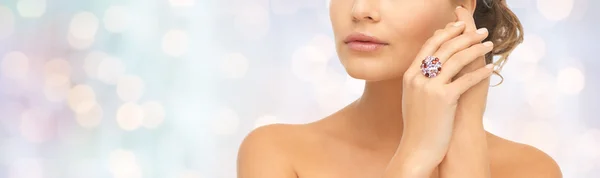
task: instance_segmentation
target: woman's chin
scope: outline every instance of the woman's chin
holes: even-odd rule
[[[386,80],[390,80],[402,78],[404,71],[397,67],[388,66],[374,67],[376,66],[354,65],[345,65],[346,71],[351,77],[358,79],[364,80],[369,82],[373,82]]]

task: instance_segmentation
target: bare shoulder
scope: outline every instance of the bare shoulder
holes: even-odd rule
[[[492,174],[496,177],[527,178],[562,178],[562,174],[558,165],[552,157],[535,147],[525,144],[514,142],[488,133],[488,138],[492,170]]]
[[[248,134],[241,143],[238,153],[237,168],[239,178],[291,178],[297,176],[293,167],[291,157],[293,150],[294,140],[297,140],[298,135],[297,133],[301,126],[302,125],[282,124],[274,124],[270,125],[264,126],[255,129]]]

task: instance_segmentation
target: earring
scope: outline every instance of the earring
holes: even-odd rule
[[[494,74],[500,77],[501,79],[502,80],[498,83],[494,85],[491,85],[491,87],[495,87],[501,85],[503,83],[504,79],[504,77],[497,71],[493,71],[493,75]]]

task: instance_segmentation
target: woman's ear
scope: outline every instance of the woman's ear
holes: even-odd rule
[[[473,13],[475,12],[477,5],[477,0],[460,0],[460,4],[463,8],[467,9]]]

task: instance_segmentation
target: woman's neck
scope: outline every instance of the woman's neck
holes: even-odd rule
[[[381,141],[390,140],[400,140],[403,128],[402,113],[402,78],[397,79],[374,82],[367,82],[362,96],[357,100],[346,108],[347,112],[346,118],[363,134]]]

